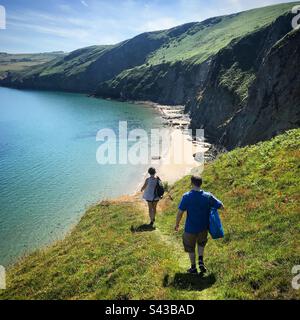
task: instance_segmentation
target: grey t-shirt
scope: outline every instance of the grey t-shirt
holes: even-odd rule
[[[147,183],[147,186],[144,192],[143,197],[146,201],[154,201],[159,200],[159,197],[155,197],[155,190],[157,183],[157,178],[153,177],[150,177],[146,179]]]

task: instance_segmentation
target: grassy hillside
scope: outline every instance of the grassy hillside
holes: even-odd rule
[[[193,26],[185,33],[175,39],[170,41],[165,45],[155,52],[149,60],[149,64],[159,64],[165,62],[174,62],[182,60],[189,60],[194,63],[201,63],[211,56],[227,46],[233,40],[243,37],[264,27],[271,23],[280,16],[291,11],[292,4],[285,3],[251,10],[231,15],[209,19],[203,22],[198,23]]]
[[[294,265],[299,264],[300,232],[299,210],[300,156],[300,129],[290,131],[272,140],[225,154],[206,166],[203,176],[205,182],[204,189],[210,190],[224,202],[226,210],[222,215],[226,236],[224,240],[216,241],[210,240],[206,252],[206,261],[210,272],[203,278],[184,274],[189,262],[182,249],[180,235],[173,232],[177,204],[182,194],[189,189],[189,177],[184,178],[176,183],[160,205],[160,213],[157,220],[157,230],[151,231],[142,225],[147,221],[144,205],[139,202],[138,197],[130,197],[108,202],[103,202],[89,209],[80,222],[66,239],[47,249],[36,252],[9,269],[8,275],[8,289],[0,294],[0,299],[161,299],[209,299],[300,298],[300,292],[292,289],[291,284],[292,275],[291,270]]]
[[[65,54],[62,52],[51,52],[49,53],[27,54],[16,54],[0,53],[0,75],[8,71],[20,71],[25,70],[34,66],[43,64],[48,62],[56,58],[61,57]]]
[[[62,58],[57,59],[44,66],[39,67],[41,68],[32,69],[33,73],[40,72],[39,75],[44,76],[52,74],[63,74],[67,75],[76,74],[81,72],[87,68],[87,67],[104,53],[106,49],[110,48],[110,46],[92,46],[81,49],[76,50]],[[26,72],[26,76],[30,75],[31,71]]]

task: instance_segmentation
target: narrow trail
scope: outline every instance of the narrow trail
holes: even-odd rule
[[[172,248],[173,251],[179,253],[177,256],[180,266],[188,266],[188,259],[185,255],[182,247],[180,243],[179,243],[171,236],[169,236],[162,232],[159,227],[159,221],[157,222],[155,226],[155,230],[152,231],[154,232],[159,239]],[[146,203],[141,198],[141,194],[137,193],[137,194],[126,196],[121,196],[114,201],[119,202],[128,203],[132,204],[133,203],[140,207],[141,210],[147,222],[149,219],[148,208]],[[158,208],[157,220],[159,220],[159,216],[162,214],[162,210],[160,205],[159,203]],[[174,213],[174,225],[175,223],[175,214],[177,213]],[[170,229],[170,233],[175,231],[171,230]]]
[[[172,236],[172,232],[176,232],[170,229],[170,235],[169,235],[162,231],[159,227],[159,218],[163,213],[165,205],[165,199],[163,199],[158,206],[158,212],[156,218],[156,223],[155,228],[152,232],[157,237],[158,241],[167,245],[173,253],[174,259],[177,265],[177,270],[174,270],[174,273],[179,272],[185,272],[189,265],[189,260],[187,255],[184,251],[181,242],[176,239],[175,236]],[[122,201],[120,202],[134,204],[140,208],[143,215],[146,223],[149,221],[148,207],[144,200],[142,200],[140,193],[128,196],[123,196],[117,199],[117,202]],[[215,298],[214,294],[209,289],[202,290],[189,290],[195,292],[195,299],[204,300],[211,300]],[[175,223],[175,218],[176,212],[174,212],[174,225]]]

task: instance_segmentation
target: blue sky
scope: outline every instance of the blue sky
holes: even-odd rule
[[[6,11],[6,30],[0,30],[0,52],[41,52],[62,50],[69,51],[82,47],[97,44],[113,44],[132,37],[142,32],[165,29],[191,21],[200,21],[210,17],[232,13],[252,8],[289,1],[279,0],[216,0],[208,1],[198,0],[76,0],[0,0],[0,5],[4,6]]]

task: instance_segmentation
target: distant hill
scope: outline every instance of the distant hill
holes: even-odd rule
[[[181,235],[173,232],[178,202],[181,197],[190,187],[190,176],[185,177],[172,186],[160,204],[156,230],[148,231],[144,224],[148,220],[146,206],[142,205],[139,197],[125,197],[115,200],[105,201],[90,208],[72,232],[63,240],[46,249],[37,251],[17,263],[8,270],[7,281],[7,290],[0,291],[0,299],[191,299],[300,299],[300,291],[292,288],[291,282],[294,276],[291,271],[294,265],[299,265],[300,232],[299,234],[300,129],[290,131],[271,140],[224,154],[214,161],[206,165],[203,176],[204,182],[204,189],[212,192],[223,201],[226,209],[221,215],[225,231],[225,239],[216,241],[210,239],[204,254],[209,271],[204,277],[186,274],[186,270],[189,265],[187,254],[182,250]]]
[[[0,85],[9,87],[72,91],[93,94],[99,97],[127,100],[149,100],[164,104],[183,104],[191,115],[193,128],[205,128],[206,134],[212,142],[222,145],[229,149],[270,138],[288,129],[298,127],[300,123],[300,115],[298,111],[300,106],[300,76],[297,71],[300,61],[299,46],[300,32],[292,30],[291,21],[293,16],[290,9],[297,3],[285,3],[251,10],[235,14],[211,18],[201,22],[190,23],[167,30],[145,33],[112,46],[94,46],[77,50],[65,56],[57,58],[47,63],[17,72],[7,72],[1,81]]]
[[[44,53],[30,54],[11,54],[3,52],[0,52],[0,78],[8,72],[22,71],[34,66],[46,63],[56,58],[64,56],[64,52],[60,51],[55,52]]]

